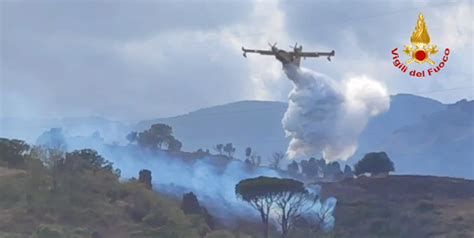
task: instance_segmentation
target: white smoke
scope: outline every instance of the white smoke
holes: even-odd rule
[[[289,105],[282,122],[286,135],[291,138],[287,151],[289,158],[295,158],[322,155],[327,161],[346,160],[354,154],[357,149],[358,138],[370,118],[388,110],[389,106],[389,97],[385,87],[376,81],[364,76],[350,78],[344,81],[338,82],[326,76],[288,63],[284,68],[285,73],[294,84],[294,88],[289,95]]]
[[[212,156],[196,159],[186,159],[178,155],[172,158],[167,152],[161,151],[154,152],[142,149],[135,145],[129,146],[108,146],[98,146],[94,148],[109,161],[113,162],[113,167],[121,169],[121,178],[126,180],[138,176],[138,172],[143,169],[149,169],[152,173],[152,177],[153,189],[162,193],[181,199],[184,193],[192,192],[197,195],[199,202],[209,210],[212,216],[219,218],[220,223],[226,223],[229,225],[240,219],[259,219],[252,207],[243,201],[238,199],[235,193],[235,185],[241,180],[260,176],[277,177],[281,177],[277,171],[262,167],[251,168],[242,161],[238,160],[227,160],[223,158],[212,158]]]

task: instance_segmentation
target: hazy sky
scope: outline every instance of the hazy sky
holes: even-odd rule
[[[147,119],[184,113],[194,109],[248,99],[285,101],[292,84],[283,74],[280,63],[273,58],[253,55],[246,59],[242,57],[240,46],[251,48],[268,48],[267,42],[278,42],[278,46],[287,49],[296,42],[303,44],[305,50],[336,51],[336,56],[331,63],[323,59],[311,59],[303,61],[303,66],[328,75],[338,80],[355,75],[366,75],[385,84],[390,93],[413,93],[447,102],[454,102],[463,98],[474,99],[473,62],[473,1],[298,1],[101,1],[97,0],[79,1],[4,1],[0,2],[1,32],[0,117],[32,117],[99,116],[123,120]],[[419,12],[424,14],[432,42],[442,49],[448,47],[452,50],[449,61],[439,76],[422,79],[411,78],[396,70],[392,65],[391,50],[409,43]],[[441,59],[441,52],[434,59]]]

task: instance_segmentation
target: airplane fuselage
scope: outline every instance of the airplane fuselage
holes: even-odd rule
[[[335,54],[334,50],[330,52],[303,52],[302,46],[297,47],[297,44],[293,47],[293,51],[287,51],[277,48],[276,43],[272,45],[268,44],[271,46],[270,50],[266,50],[246,49],[242,46],[243,56],[247,58],[247,53],[257,53],[263,55],[272,55],[284,65],[289,64],[293,64],[299,67],[300,66],[301,58],[326,56],[330,62],[330,57],[334,56]]]
[[[294,55],[290,54],[286,51],[279,49],[273,49],[271,50],[275,52],[275,57],[284,65],[289,63],[294,64],[298,66],[300,65],[301,58],[299,55],[295,54]]]

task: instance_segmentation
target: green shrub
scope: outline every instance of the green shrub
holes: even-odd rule
[[[16,176],[5,176],[0,178],[0,191],[0,207],[10,207],[10,208],[16,204],[21,201],[24,196],[24,193],[25,179],[23,175],[18,175]]]
[[[420,212],[427,212],[434,211],[435,209],[435,207],[433,203],[432,202],[422,201],[417,205],[416,210]]]
[[[135,231],[129,233],[129,238],[200,238],[199,234],[195,230],[188,227],[180,227],[172,224],[168,224],[164,226],[159,228],[142,228]]]
[[[127,210],[130,217],[134,220],[139,222],[143,220],[149,213],[153,208],[157,206],[157,202],[155,194],[151,191],[145,188],[143,184],[138,182],[134,181],[133,182],[129,182],[123,185],[123,189],[127,195],[124,199],[128,203]]]
[[[376,237],[400,237],[400,227],[390,223],[390,220],[379,219],[374,221],[370,224],[370,226],[369,230],[371,234],[376,235]]]
[[[167,218],[162,212],[152,212],[144,217],[142,221],[146,224],[153,227],[159,227],[165,225],[168,219]]]
[[[187,215],[188,218],[191,222],[193,228],[197,230],[201,238],[202,237],[203,237],[211,231],[211,229],[206,222],[206,220],[203,216],[199,215]]]
[[[55,225],[42,224],[38,226],[34,233],[32,237],[35,238],[64,238],[65,235],[63,231],[62,227]]]
[[[20,234],[10,233],[0,232],[0,237],[3,238],[23,238],[24,236]]]
[[[87,228],[82,227],[79,227],[72,229],[70,237],[73,238],[92,238],[93,236],[92,237],[93,232]]]
[[[10,168],[17,168],[24,169],[26,165],[27,157],[26,155],[30,148],[30,146],[26,143],[24,141],[13,139],[12,140],[4,138],[0,138],[0,159],[2,166],[6,165]]]
[[[204,237],[207,238],[235,238],[235,235],[227,231],[223,230],[216,230],[209,233]]]

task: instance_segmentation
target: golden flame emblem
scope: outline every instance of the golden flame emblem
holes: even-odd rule
[[[414,44],[428,44],[430,43],[430,39],[428,31],[426,25],[425,21],[424,23],[424,18],[422,14],[420,14],[418,19],[417,24],[413,33],[411,37],[411,43]]]
[[[416,62],[420,64],[427,62],[433,65],[436,63],[428,57],[431,55],[435,55],[438,51],[436,45],[430,45],[430,37],[428,31],[427,26],[424,19],[424,17],[420,12],[415,29],[410,39],[412,45],[405,45],[405,49],[404,52],[411,57],[406,63],[407,65],[411,63]]]

